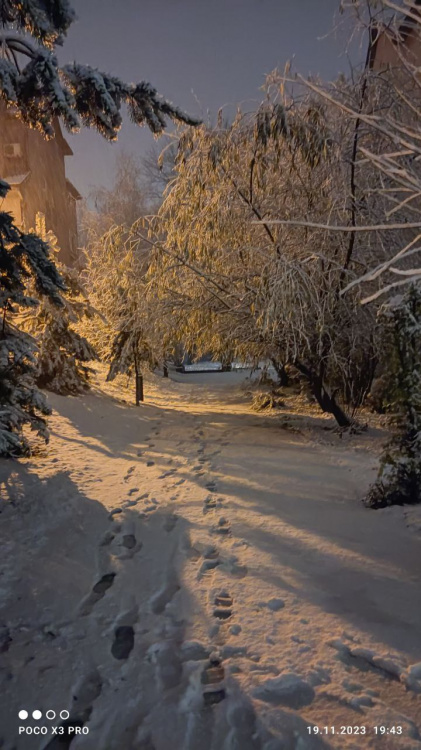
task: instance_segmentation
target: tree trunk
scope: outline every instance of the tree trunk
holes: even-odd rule
[[[280,386],[287,387],[290,383],[289,377],[284,365],[283,365],[276,360],[275,359],[271,359],[272,364],[277,374]]]
[[[168,368],[167,364],[164,364],[163,367],[163,376],[164,378],[168,378],[169,376]]]
[[[335,396],[329,393],[323,382],[323,378],[316,374],[308,367],[299,361],[295,361],[294,364],[298,371],[306,377],[310,385],[311,391],[323,412],[332,414],[340,427],[349,427],[351,424],[351,420],[336,401]]]
[[[144,401],[143,381],[143,377],[139,369],[137,357],[135,356],[134,362],[135,370],[135,403],[138,407],[140,403]]]

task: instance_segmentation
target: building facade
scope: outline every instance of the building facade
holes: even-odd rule
[[[41,224],[56,236],[60,251],[58,257],[60,261],[70,266],[77,264],[78,254],[77,213],[76,204],[81,197],[77,190],[66,177],[65,158],[73,153],[63,135],[58,119],[54,122],[55,138],[47,141],[40,133],[29,128],[16,117],[12,111],[0,108],[0,176],[12,187],[6,197],[0,201],[1,210],[12,213],[17,225],[24,231],[33,230]]]

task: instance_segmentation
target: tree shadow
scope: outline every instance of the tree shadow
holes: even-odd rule
[[[272,726],[263,726],[254,705],[234,675],[225,670],[225,699],[216,706],[203,704],[201,675],[208,667],[208,658],[186,659],[185,640],[193,622],[210,619],[195,595],[183,582],[183,567],[189,564],[189,522],[181,516],[172,519],[168,507],[159,509],[146,522],[134,508],[112,516],[102,505],[83,494],[65,471],[41,479],[24,463],[6,461],[0,465],[1,511],[2,588],[5,594],[0,611],[4,668],[0,680],[3,698],[2,740],[19,750],[36,739],[17,735],[17,715],[20,708],[56,711],[56,721],[42,720],[46,726],[63,725],[67,736],[47,737],[41,746],[49,749],[79,745],[74,733],[76,727],[88,726],[96,748],[133,747],[145,724],[145,740],[158,750],[187,746],[193,750],[211,750],[219,737],[222,745],[229,737],[246,750],[278,746],[295,748],[298,736],[308,737],[308,722],[297,713],[280,708],[270,709]],[[112,649],[118,628],[133,631],[133,640],[126,655]],[[322,750],[330,746],[315,736],[308,739],[306,747]],[[61,710],[69,710],[69,719],[58,720]],[[171,538],[178,535],[171,553]],[[209,654],[213,645],[205,644]]]

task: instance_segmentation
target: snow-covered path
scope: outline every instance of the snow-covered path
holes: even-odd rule
[[[69,710],[72,725],[89,727],[89,735],[73,734],[71,750],[299,750],[310,748],[421,748],[417,727],[421,727],[421,665],[421,636],[421,538],[406,527],[404,510],[366,511],[358,500],[374,472],[374,456],[360,440],[358,446],[312,442],[304,435],[278,428],[276,420],[252,413],[230,382],[241,376],[211,375],[212,387],[200,375],[189,376],[181,383],[153,381],[147,404],[137,409],[96,391],[78,399],[53,397],[52,439],[47,453],[25,462],[0,462],[1,518],[0,630],[2,714],[0,748],[69,748],[55,736],[18,735],[18,727],[38,724],[18,719],[18,710]],[[375,736],[374,726],[403,726],[403,735]],[[336,729],[323,737],[308,732],[312,724]],[[366,734],[341,734],[341,727],[366,727]],[[58,721],[40,720],[48,729]]]

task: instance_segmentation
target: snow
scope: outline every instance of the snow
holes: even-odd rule
[[[276,416],[252,412],[240,386],[247,373],[200,373],[163,379],[151,376],[145,387],[146,403],[136,409],[123,377],[105,385],[101,365],[96,366],[101,386],[81,397],[52,396],[51,442],[30,459],[0,462],[1,523],[0,626],[2,716],[0,748],[43,749],[49,740],[17,735],[19,710],[68,710],[72,721],[84,722],[90,733],[73,737],[71,750],[298,750],[306,748],[376,748],[412,750],[419,748],[421,664],[420,534],[417,525],[408,523],[407,509],[366,510],[360,500],[375,473],[379,444],[373,430],[348,440],[322,430],[309,412],[298,432],[284,429]],[[367,725],[366,737],[309,735],[307,726]],[[403,735],[376,739],[371,728],[377,724],[402,724]]]
[[[191,364],[187,364],[182,367],[186,373],[193,372],[200,372],[213,371],[217,372],[222,370],[222,365],[220,362],[216,362],[210,361],[207,362],[199,362]]]
[[[263,684],[254,691],[255,698],[275,704],[279,704],[298,709],[311,703],[315,697],[315,692],[311,685],[299,676],[293,673],[284,673],[280,678],[266,680]]]

